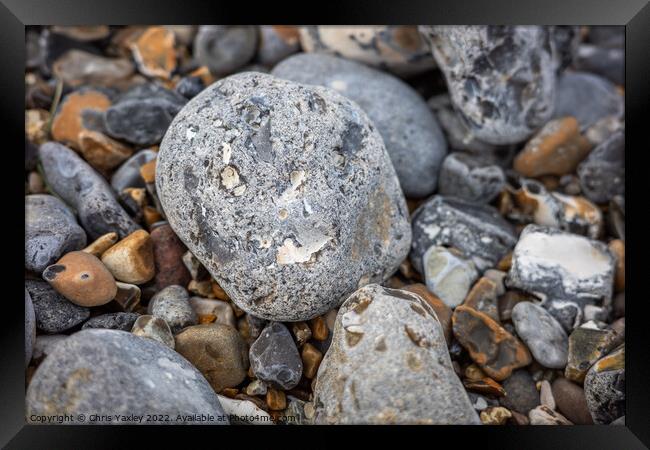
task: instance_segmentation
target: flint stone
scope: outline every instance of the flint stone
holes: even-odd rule
[[[83,324],[82,329],[93,328],[111,329],[125,331],[131,331],[133,325],[139,316],[139,314],[128,312],[119,312],[106,314],[93,317]]]
[[[343,303],[337,315],[331,346],[320,366],[314,391],[315,423],[360,424],[414,423],[435,424],[480,424],[480,420],[452,366],[443,331],[433,309],[416,294],[407,291],[390,289],[372,283],[358,290]]]
[[[140,174],[140,167],[144,164],[155,159],[156,159],[157,153],[148,149],[144,149],[135,154],[127,160],[116,170],[111,179],[111,185],[117,194],[121,193],[124,189],[129,187],[136,188],[145,188],[145,183]]]
[[[69,301],[64,297],[53,289],[47,282],[39,280],[25,280],[25,287],[31,297],[33,304],[35,313],[36,325],[38,329],[50,334],[57,333],[67,330],[85,321],[90,316],[90,310],[85,307],[79,306]]]
[[[147,310],[148,314],[164,319],[168,324],[174,335],[186,327],[197,324],[197,317],[189,302],[189,293],[181,286],[173,285],[165,288],[156,293],[150,300]]]
[[[194,40],[194,57],[200,64],[208,67],[212,74],[226,74],[231,73],[243,66],[252,59],[257,48],[258,31],[256,26],[202,25],[199,29]]]
[[[447,156],[441,166],[438,192],[442,195],[454,196],[469,201],[480,203],[489,203],[500,193],[505,186],[505,174],[499,166],[482,157],[460,152],[453,152]]]
[[[76,333],[57,344],[35,373],[27,391],[27,416],[54,414],[71,414],[73,422],[84,423],[77,419],[81,414],[113,417],[117,414],[126,416],[154,414],[168,415],[173,423],[196,424],[229,424],[216,395],[201,373],[177,353],[161,344],[148,339],[144,339],[123,331],[100,329],[88,329]],[[213,421],[193,421],[192,416],[200,413],[216,417]],[[99,419],[98,424],[108,424],[117,422]],[[119,423],[140,423],[136,420],[125,420]]]
[[[286,321],[306,320],[322,314],[336,306],[359,285],[383,281],[395,272],[408,251],[411,236],[406,206],[397,178],[380,136],[365,114],[357,105],[333,91],[315,86],[306,86],[259,73],[241,73],[219,80],[196,97],[176,116],[162,143],[157,161],[156,178],[157,192],[170,225],[192,253],[210,272],[218,284],[241,309],[264,319]]]
[[[438,173],[443,159],[448,150],[443,133],[432,112],[420,95],[403,81],[391,75],[355,62],[324,54],[302,53],[284,60],[271,71],[272,75],[300,83],[318,85],[333,89],[358,104],[369,117],[381,135],[406,197],[420,198],[427,196],[435,191],[438,181]]]
[[[303,369],[302,361],[290,332],[284,325],[278,322],[271,322],[264,329],[257,339],[251,346],[249,352],[250,365],[256,377],[277,389],[288,390],[294,388],[300,380]]]
[[[605,203],[618,195],[625,195],[625,140],[624,133],[619,131],[597,146],[582,163],[578,166],[577,171],[580,181],[580,185],[586,197],[597,203]]]
[[[531,302],[520,302],[513,308],[512,319],[518,335],[527,345],[536,361],[545,367],[559,369],[563,368],[567,365],[568,347],[568,337],[561,325],[556,321],[550,313],[543,308]]]

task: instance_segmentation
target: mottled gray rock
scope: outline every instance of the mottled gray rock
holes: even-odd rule
[[[473,284],[479,276],[472,262],[465,259],[445,247],[435,246],[431,246],[423,256],[423,263],[424,273],[427,289],[438,297],[451,308],[454,308],[463,302]]]
[[[554,300],[550,300],[543,303],[542,306],[553,316],[566,332],[570,334],[572,330],[582,323],[583,313],[580,305],[570,301]]]
[[[25,329],[25,367],[27,367],[32,357],[34,350],[36,335],[36,326],[35,311],[29,292],[25,288],[25,323],[24,321]]]
[[[35,342],[34,346],[33,359],[36,361],[41,359],[48,355],[53,349],[56,344],[61,341],[67,338],[69,336],[62,334],[56,334],[54,335],[41,335],[37,336]]]
[[[228,74],[245,65],[254,55],[257,47],[258,31],[256,26],[202,25],[199,29],[194,41],[194,58],[202,65],[206,65],[213,74]]]
[[[254,374],[259,379],[278,389],[289,390],[297,385],[302,375],[303,365],[299,354],[290,332],[281,322],[271,322],[265,327],[260,335],[250,348],[249,353],[250,364]]]
[[[228,424],[228,420],[224,413],[216,395],[201,373],[177,353],[161,344],[148,339],[140,338],[124,331],[100,329],[91,329],[78,332],[58,343],[36,371],[27,390],[26,415],[28,419],[34,415],[71,414],[74,423],[88,423],[77,418],[83,413],[87,421],[93,413],[101,416],[96,424],[116,424],[139,423],[136,418],[115,420],[115,415],[168,415],[171,423],[182,424]],[[201,414],[214,416],[214,420],[202,421],[192,416]]]
[[[506,396],[500,397],[499,401],[501,405],[507,408],[518,412],[522,414],[526,414],[540,404],[540,396],[536,388],[535,382],[529,373],[526,369],[521,369],[513,372],[510,377],[503,381],[502,386],[506,392]]]
[[[409,197],[425,197],[434,192],[438,182],[438,170],[447,150],[444,136],[432,112],[420,95],[404,82],[391,75],[355,62],[324,54],[301,53],[284,60],[272,70],[273,75],[300,83],[318,85],[334,89],[359,105],[367,114],[381,135],[394,167],[405,195]]]
[[[134,335],[147,338],[152,339],[161,343],[172,349],[175,349],[175,341],[170,328],[166,321],[164,319],[150,315],[142,315],[137,318],[133,324],[131,331]]]
[[[617,195],[625,195],[625,134],[619,131],[615,133],[595,148],[583,162],[578,166],[577,171],[580,181],[580,185],[585,196],[596,203],[604,203],[609,201]]]
[[[549,299],[574,301],[581,305],[592,303],[608,302],[612,295],[614,271],[614,258],[604,243],[581,236],[560,231],[552,228],[533,225],[528,225],[522,232],[513,252],[512,265],[508,275],[508,285]]]
[[[558,65],[553,37],[546,27],[536,26],[419,26],[420,31],[428,41],[438,65],[444,73],[453,103],[465,119],[473,134],[481,140],[495,144],[517,143],[526,139],[538,128],[548,121],[553,113],[555,90],[555,72]]]
[[[420,206],[412,215],[413,240],[410,255],[410,260],[418,272],[423,273],[422,266],[422,257],[425,251],[432,245],[453,247],[461,251],[465,257],[471,260],[480,272],[495,266],[498,261],[510,251],[517,241],[512,226],[502,218],[496,209],[491,206],[473,203],[451,197],[436,195]]]
[[[156,168],[157,192],[170,225],[188,248],[204,265],[237,306],[259,317],[272,320],[295,321],[312,318],[336,306],[359,285],[383,281],[393,273],[407,254],[411,236],[405,202],[396,176],[379,134],[362,110],[351,101],[328,89],[302,85],[259,73],[241,73],[218,81],[189,102],[172,123],[161,145]]]
[[[320,366],[314,392],[315,423],[356,424],[387,424],[391,423],[410,424],[480,424],[479,418],[453,368],[442,329],[433,309],[417,295],[406,291],[389,289],[373,284],[361,288],[346,300],[338,312],[331,346]]]
[[[625,405],[625,347],[623,346],[596,362],[589,370],[584,380],[584,389],[588,407],[594,422],[598,424],[607,424],[626,414]]]
[[[559,369],[563,368],[567,365],[568,347],[568,336],[556,319],[545,309],[531,302],[520,302],[512,309],[512,321],[515,326],[518,336],[525,342],[536,361],[545,367]]]
[[[554,118],[569,116],[577,117],[581,130],[586,129],[601,119],[609,116],[622,117],[624,113],[624,99],[617,91],[614,85],[607,80],[596,75],[584,72],[576,72],[566,71],[558,79]]]
[[[86,244],[86,235],[84,231],[77,223],[75,216],[63,202],[54,196],[43,194],[25,195],[25,269],[40,273],[49,265],[57,261],[63,254],[84,248]]]
[[[197,324],[197,316],[189,302],[189,293],[181,286],[173,285],[165,288],[157,292],[150,300],[147,310],[148,314],[164,319],[169,326],[173,334],[175,334],[185,327]]]
[[[262,25],[259,28],[259,35],[260,41],[256,56],[256,60],[261,64],[271,66],[276,64],[292,54],[300,50],[300,44],[297,27]]]
[[[441,166],[438,187],[438,192],[442,195],[454,196],[462,199],[479,203],[490,203],[501,191],[505,185],[505,175],[502,169],[497,165],[492,163],[484,157],[458,152],[452,152],[445,159]]]
[[[64,297],[53,289],[47,282],[39,280],[25,280],[25,287],[31,297],[34,308],[37,328],[47,333],[59,333],[69,329],[85,321],[90,316],[90,310],[85,307],[79,306],[69,301]]]
[[[157,153],[147,148],[136,153],[123,163],[115,172],[111,178],[111,185],[116,193],[120,193],[127,187],[141,188],[145,187],[145,183],[140,174],[140,167],[144,164],[156,158]]]
[[[44,174],[48,184],[62,199],[76,210],[81,224],[92,240],[110,232],[117,232],[121,238],[140,228],[119,204],[112,189],[103,177],[99,174],[73,151],[63,145],[53,142],[47,142],[40,147],[39,152]]]
[[[119,312],[115,313],[110,313],[97,316],[90,319],[83,324],[82,329],[92,328],[115,329],[113,330],[131,331],[133,325],[139,316],[137,313],[125,312]]]

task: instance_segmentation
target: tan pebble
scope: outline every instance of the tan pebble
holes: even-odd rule
[[[220,395],[223,395],[230,398],[235,398],[235,397],[239,392],[240,391],[236,388],[226,388],[219,392]]]
[[[311,419],[313,418],[315,414],[315,410],[314,406],[312,402],[306,402],[303,409],[307,419]]]
[[[141,284],[145,283],[153,278],[155,273],[153,254],[153,244],[149,234],[143,230],[137,230],[124,238],[104,252],[101,257],[102,261],[111,272],[115,278],[121,281],[136,284]]]
[[[266,403],[271,410],[278,411],[282,410],[286,408],[286,397],[284,392],[280,390],[272,389],[274,388],[268,388],[266,396]]]
[[[555,411],[544,405],[540,405],[535,408],[529,411],[528,415],[531,425],[572,425],[572,422],[571,422],[558,412]]]
[[[228,295],[214,279],[212,279],[211,282],[211,288],[213,293],[216,298],[222,300],[227,301],[231,300],[230,299]]]
[[[30,194],[36,194],[45,193],[46,191],[43,179],[39,173],[35,171],[29,172],[28,181],[28,186]]]
[[[486,425],[504,425],[508,419],[512,417],[511,411],[503,407],[500,406],[496,407],[489,407],[482,411],[481,410],[480,416],[481,422]]]
[[[91,254],[80,251],[74,251],[66,254],[54,264],[46,268],[43,273],[43,278],[50,283],[55,290],[72,302],[81,306],[91,307],[103,305],[109,302],[116,296],[117,286],[114,278],[110,272],[98,258]]]
[[[210,280],[199,281],[195,280],[191,280],[188,285],[187,289],[192,293],[205,298],[215,298],[215,297]]]
[[[77,150],[81,149],[79,140],[81,131],[84,130],[82,115],[85,111],[90,110],[98,112],[102,112],[108,109],[112,103],[108,96],[100,91],[86,89],[88,90],[72,92],[65,97],[59,108],[52,122],[51,131],[53,139],[63,143]]]
[[[504,389],[500,384],[488,377],[484,378],[479,380],[464,380],[463,383],[466,389],[483,394],[494,396],[503,396],[507,394]]]
[[[556,410],[556,405],[551,388],[551,384],[546,380],[542,380],[540,383],[540,403],[548,407],[553,410]]]
[[[616,261],[615,284],[615,289],[617,293],[625,290],[625,242],[619,239],[614,239],[609,244],[609,248],[612,253],[615,257]]]
[[[422,277],[414,268],[409,259],[405,259],[399,266],[399,270],[402,275],[408,279],[416,281],[423,281]]]
[[[41,144],[48,140],[48,129],[47,129],[50,118],[50,114],[48,111],[41,109],[30,109],[25,111],[25,132],[29,141],[37,145]]]
[[[133,149],[99,132],[90,130],[81,130],[78,137],[79,150],[85,160],[93,167],[101,172],[108,171],[115,168],[131,156],[133,152]]]
[[[170,328],[166,321],[164,319],[150,315],[142,315],[137,318],[134,324],[131,331],[134,335],[154,340],[172,349],[175,349],[175,341]]]
[[[469,364],[465,369],[464,374],[467,379],[473,381],[477,381],[486,378],[486,374],[475,364]]]
[[[312,335],[313,339],[320,341],[326,340],[329,335],[329,331],[324,319],[319,316],[309,321],[310,327],[312,331]]]
[[[324,317],[325,317],[326,324],[330,332],[333,332],[337,315],[338,313],[338,309],[332,309],[326,313]]]
[[[146,188],[134,188],[131,187],[123,189],[122,193],[128,195],[136,204],[142,208],[146,205],[147,199],[146,192]]]
[[[88,246],[81,251],[91,254],[99,258],[106,250],[112,246],[117,242],[119,237],[116,232],[111,232],[101,236]]]
[[[307,342],[302,348],[301,355],[302,360],[303,364],[303,373],[306,378],[312,379],[316,376],[318,369],[323,357],[323,355],[317,348]]]
[[[146,225],[150,227],[155,223],[163,220],[162,216],[156,208],[149,206],[145,206],[143,209],[143,214]]]
[[[145,183],[155,183],[155,173],[156,161],[155,159],[143,164],[140,168],[140,174]]]
[[[130,46],[135,60],[141,73],[147,76],[158,77],[168,79],[176,68],[175,37],[174,33],[160,26],[154,26],[146,29]]]

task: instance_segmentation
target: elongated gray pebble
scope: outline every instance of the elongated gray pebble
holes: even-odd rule
[[[524,301],[516,304],[512,311],[512,321],[515,326],[518,335],[526,344],[536,361],[545,367],[557,369],[562,369],[567,365],[568,351],[568,336],[562,327],[547,310],[531,302]]]

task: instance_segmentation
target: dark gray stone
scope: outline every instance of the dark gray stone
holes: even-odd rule
[[[131,331],[133,325],[139,316],[137,313],[125,312],[119,312],[115,313],[110,313],[97,316],[90,319],[83,324],[82,329],[92,328],[115,329],[113,330]]]
[[[303,368],[302,361],[290,332],[281,322],[270,322],[251,346],[249,352],[249,360],[254,374],[259,379],[278,389],[288,390],[294,388],[300,380]]]
[[[526,344],[536,361],[547,368],[562,369],[566,366],[568,354],[568,336],[560,324],[548,311],[532,302],[524,302],[517,303],[512,311],[512,321],[515,326],[518,335]]]
[[[204,25],[199,28],[194,40],[194,58],[202,65],[207,66],[212,73],[221,75],[231,73],[243,66],[252,59],[257,49],[258,31],[256,26]]]
[[[579,26],[551,26],[550,28],[555,46],[559,66],[557,71],[561,71],[572,65],[572,64],[576,58],[581,38]]]
[[[124,100],[110,107],[105,113],[104,117],[107,133],[114,138],[121,139],[137,145],[152,145],[160,142],[175,115],[170,112],[168,102],[155,99]],[[176,114],[180,108],[175,110]]]
[[[26,415],[28,419],[34,415],[70,414],[74,423],[89,423],[91,414],[100,415],[95,424],[132,424],[143,423],[132,417],[116,420],[115,415],[125,416],[160,415],[175,424],[229,424],[215,393],[199,371],[174,351],[155,341],[138,337],[124,331],[100,329],[91,329],[78,332],[58,343],[36,371],[27,390]],[[201,414],[215,417],[211,420],[200,420]],[[83,414],[85,421],[78,418]]]
[[[77,223],[75,216],[63,202],[54,196],[43,194],[25,195],[25,269],[39,273],[48,266],[54,263],[67,252],[79,250],[86,246],[86,233]]]
[[[45,177],[49,185],[62,199],[76,210],[81,224],[90,238],[95,239],[109,232],[117,232],[121,239],[140,228],[123,209],[116,200],[114,192],[103,177],[99,174],[73,151],[63,145],[53,142],[49,142],[42,145],[39,151]]]
[[[554,300],[543,302],[543,305],[548,311],[558,322],[569,335],[572,330],[581,324],[583,315],[580,305],[570,301]]]
[[[441,167],[438,190],[439,194],[457,197],[462,199],[479,203],[489,203],[498,195],[505,186],[506,181],[504,171],[497,165],[493,164],[486,158],[468,153],[452,152],[445,159]]]
[[[185,98],[190,99],[194,97],[200,93],[206,87],[201,78],[197,76],[188,76],[181,79],[175,87],[175,91],[184,96]]]
[[[300,50],[300,44],[297,34],[294,40],[288,40],[279,34],[275,27],[276,26],[264,25],[259,26],[259,33],[260,41],[256,56],[256,61],[263,65],[270,66],[274,65],[296,52]]]
[[[591,151],[588,157],[578,166],[577,171],[580,180],[580,184],[585,196],[596,203],[606,203],[618,195],[625,196],[625,137],[623,132],[617,132],[611,136]]]
[[[148,314],[164,319],[168,324],[173,334],[177,333],[187,326],[195,325],[199,322],[197,316],[189,302],[189,293],[181,286],[175,285],[171,285],[157,292],[151,299],[148,306]]]
[[[53,289],[47,282],[39,280],[25,280],[25,287],[29,294],[32,300],[34,309],[37,329],[50,334],[59,333],[69,329],[87,320],[90,314],[90,309],[72,303]]]
[[[518,412],[522,414],[527,415],[529,411],[533,409],[540,404],[540,397],[536,387],[535,382],[529,373],[526,369],[521,369],[513,372],[511,376],[501,383],[506,392],[506,396],[499,399],[501,405],[507,408]]]
[[[33,356],[36,337],[36,326],[35,311],[29,292],[25,288],[25,367],[27,367]]]
[[[157,153],[147,148],[136,153],[123,163],[114,173],[111,178],[111,185],[117,194],[121,193],[124,189],[129,187],[138,188],[145,188],[145,183],[140,174],[140,167],[150,161],[156,159]]]

